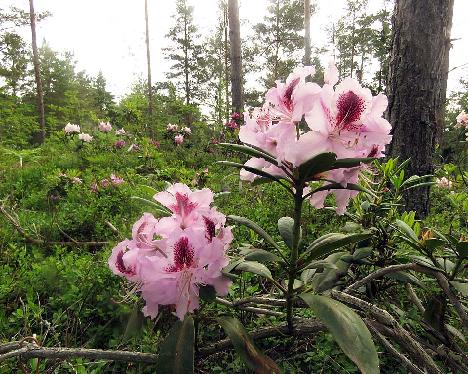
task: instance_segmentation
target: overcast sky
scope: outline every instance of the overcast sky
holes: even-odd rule
[[[79,69],[95,75],[101,70],[108,81],[108,90],[118,97],[129,91],[131,85],[138,77],[146,75],[146,57],[144,27],[144,0],[35,0],[36,11],[50,11],[52,16],[40,23],[37,31],[39,43],[45,38],[54,50],[73,52]],[[164,73],[168,71],[170,64],[165,60],[161,49],[167,46],[166,34],[174,21],[172,17],[175,10],[175,0],[149,0],[150,40],[153,80],[160,81],[165,79]],[[455,0],[452,34],[454,41],[450,56],[451,69],[468,62],[468,0]],[[326,45],[326,36],[325,28],[342,15],[346,0],[317,0],[318,10],[311,20],[311,29],[312,45]],[[206,34],[215,26],[217,15],[216,0],[188,0],[195,8],[194,18],[202,33]],[[240,18],[252,24],[261,20],[265,14],[267,0],[240,0]],[[468,77],[468,65],[449,72],[449,91],[457,88],[460,77]],[[28,0],[0,0],[2,7],[13,5],[27,9]],[[381,0],[372,0],[368,2],[373,6],[377,6]],[[23,36],[30,38],[29,30],[23,30]],[[329,56],[323,56],[323,60],[328,60]]]

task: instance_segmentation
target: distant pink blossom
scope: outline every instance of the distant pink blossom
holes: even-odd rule
[[[225,217],[211,206],[213,194],[208,190],[192,191],[185,185],[177,184],[155,195],[156,200],[171,209],[174,215],[158,219],[146,212],[133,226],[132,237],[117,244],[108,260],[109,266],[113,273],[136,284],[146,304],[143,311],[146,316],[156,317],[162,304],[175,307],[175,314],[181,319],[199,307],[199,287],[205,285],[212,285],[219,296],[226,295],[231,282],[223,276],[222,270],[229,262],[226,252],[233,238],[230,228],[225,226]],[[191,220],[189,226],[181,225],[181,216]]]
[[[102,179],[100,183],[103,188],[107,188],[110,184],[109,180],[105,178],[106,179]]]
[[[94,138],[90,135],[86,133],[80,133],[78,137],[79,137],[79,140],[82,140],[84,142],[91,142],[93,139]]]
[[[114,147],[118,149],[119,149],[123,148],[126,144],[125,140],[121,139],[119,140],[118,140],[114,143]]]
[[[99,192],[98,191],[98,185],[95,181],[91,186],[90,188],[93,193]]]
[[[108,133],[109,132],[112,130],[112,125],[108,122],[100,122],[98,126],[98,130],[102,132]]]
[[[120,129],[119,129],[115,131],[116,135],[125,135],[126,133],[126,131],[122,128]]]
[[[122,178],[119,177],[114,174],[111,174],[110,177],[111,183],[116,186],[121,184],[125,182]]]
[[[229,129],[234,130],[239,128],[240,127],[238,123],[233,120],[229,120],[231,121],[226,122],[225,126]]]
[[[127,151],[129,152],[133,151],[137,151],[140,150],[140,146],[138,144],[132,143],[134,144],[131,144]]]
[[[444,177],[440,178],[436,178],[436,185],[441,188],[451,189],[453,185],[453,184],[448,178]]]
[[[169,123],[166,128],[167,131],[170,132],[176,132],[178,130],[178,126],[175,124],[171,124]]]
[[[159,141],[152,139],[150,139],[150,143],[157,149],[159,149],[161,147],[161,143]]]
[[[236,120],[240,119],[240,114],[237,112],[233,112],[230,117],[234,120]]]
[[[186,134],[191,134],[192,132],[191,128],[187,127],[183,127],[181,131]]]
[[[64,128],[64,132],[68,134],[75,133],[79,133],[80,131],[80,126],[75,124],[67,123],[67,124]]]
[[[71,182],[74,184],[82,184],[83,182],[81,178],[77,177],[73,177],[72,179],[71,177]]]
[[[460,112],[456,118],[457,124],[461,126],[465,126],[468,130],[468,114],[463,111],[461,112]]]
[[[179,134],[175,136],[174,139],[175,144],[179,145],[183,143],[184,141],[184,136],[181,134]]]

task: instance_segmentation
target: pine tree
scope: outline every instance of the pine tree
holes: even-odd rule
[[[239,6],[237,0],[229,0],[228,5],[229,27],[230,52],[231,62],[231,81],[232,103],[233,111],[239,113],[243,111],[243,93],[242,58],[239,15]]]
[[[170,70],[167,74],[167,77],[174,80],[179,91],[183,93],[186,105],[202,102],[205,97],[205,92],[202,85],[207,81],[206,65],[204,62],[204,51],[200,42],[200,36],[197,28],[193,20],[193,7],[188,5],[187,0],[177,0],[176,5],[175,24],[166,36],[170,39],[172,45],[165,49],[166,54],[166,58],[173,62]]]
[[[269,0],[269,4],[267,8],[268,12],[263,21],[254,26],[257,57],[263,57],[263,62],[259,66],[259,71],[266,72],[263,78],[265,88],[273,86],[275,81],[279,79],[284,80],[287,76],[294,68],[302,63],[304,54],[304,5],[303,0]],[[311,13],[314,13],[314,5],[311,5]]]

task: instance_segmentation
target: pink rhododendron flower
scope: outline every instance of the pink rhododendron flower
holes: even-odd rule
[[[456,118],[457,124],[465,127],[468,128],[468,114],[463,111],[461,112],[460,112]]]
[[[112,125],[108,122],[100,122],[98,126],[98,130],[102,132],[108,133],[109,132],[112,130]]]
[[[102,179],[100,183],[102,187],[107,188],[110,184],[109,180],[107,179]]]
[[[174,137],[175,144],[179,145],[183,143],[184,141],[184,136],[181,134],[179,134]]]
[[[185,127],[180,130],[186,134],[191,134],[192,132],[192,131],[189,127]]]
[[[72,179],[71,177],[71,182],[74,184],[82,184],[83,182],[81,178],[77,177],[73,177]]]
[[[95,181],[91,186],[90,188],[93,193],[97,193],[98,191],[98,185]]]
[[[285,83],[276,80],[276,87],[269,90],[266,95],[266,102],[271,105],[275,115],[279,116],[280,120],[290,122],[299,122],[302,118],[303,114],[309,111],[314,103],[315,97],[319,94],[321,89],[317,84],[305,81],[306,77],[315,73],[315,68],[308,66],[296,68],[288,77]]]
[[[240,114],[236,112],[233,112],[230,117],[234,120],[236,120],[240,119]]]
[[[150,143],[157,149],[159,149],[161,147],[161,143],[159,141],[152,139],[150,139]]]
[[[111,174],[110,177],[111,183],[116,186],[121,184],[125,182],[124,181],[123,179],[119,177],[114,174]]]
[[[176,132],[178,130],[178,126],[175,124],[171,124],[169,123],[166,128],[167,131],[170,132]]]
[[[120,129],[119,129],[115,131],[116,135],[125,135],[126,133],[126,131],[122,128]]]
[[[149,213],[145,213],[133,226],[131,240],[127,239],[119,243],[113,250],[108,262],[113,273],[137,284],[142,297],[146,302],[143,312],[146,316],[156,317],[161,304],[175,307],[175,314],[181,319],[199,307],[199,286],[212,285],[218,295],[226,295],[231,282],[220,272],[229,262],[226,251],[233,238],[230,227],[225,227],[225,216],[212,207],[213,193],[208,189],[192,191],[184,184],[176,184],[155,195],[155,199],[173,211],[173,216],[157,219]]]
[[[75,124],[67,123],[67,124],[64,128],[64,132],[68,134],[75,133],[80,133],[80,126]]]
[[[234,130],[239,128],[240,127],[238,123],[233,120],[226,122],[225,126],[229,129]]]
[[[91,142],[93,139],[94,138],[90,135],[86,133],[80,133],[78,136],[80,141],[81,139],[84,142]]]
[[[269,90],[266,96],[267,105],[244,114],[245,125],[240,128],[239,138],[243,143],[259,148],[276,159],[276,165],[262,158],[253,158],[246,162],[246,166],[262,170],[278,177],[286,177],[285,168],[293,170],[320,153],[331,152],[336,154],[337,158],[353,158],[382,157],[385,147],[391,140],[391,126],[382,116],[387,106],[387,99],[382,93],[374,97],[368,88],[363,88],[357,80],[348,78],[338,84],[338,72],[334,63],[330,63],[324,75],[324,87],[304,81],[306,76],[314,73],[312,68],[297,68],[288,78],[285,83],[277,82],[277,86]],[[355,191],[336,189],[313,194],[310,200],[315,207],[323,207],[323,201],[329,193],[335,194],[338,214],[343,214],[350,198],[356,195]],[[364,166],[351,169],[340,169],[327,172],[319,178],[341,184],[344,188],[349,183],[357,183],[359,172]],[[242,180],[252,181],[259,176],[242,168],[240,175]],[[306,119],[306,128],[297,124],[302,118]]]
[[[140,150],[140,146],[137,144],[133,144],[135,143],[131,144],[127,151],[127,152],[136,151]]]
[[[125,140],[121,139],[119,140],[118,140],[114,143],[114,147],[118,149],[119,149],[123,148],[126,144]]]
[[[452,182],[445,177],[441,177],[443,178],[436,178],[436,185],[441,188],[451,189],[453,184]]]

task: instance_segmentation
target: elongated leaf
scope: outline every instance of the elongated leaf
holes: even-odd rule
[[[147,185],[140,184],[136,185],[143,190],[145,192],[152,197],[153,196],[159,192],[159,191],[152,187]]]
[[[321,237],[317,239],[312,243],[309,246],[304,254],[309,259],[317,259],[322,257],[340,248],[350,244],[354,244],[372,237],[372,234],[368,233],[351,234],[347,235],[339,233],[331,233]]]
[[[226,161],[218,161],[219,164],[234,167],[241,169],[245,169],[247,171],[265,178],[271,179],[273,181],[280,181],[280,179],[262,170],[248,166],[238,163]]]
[[[316,261],[313,261],[306,266],[303,270],[310,269],[332,269],[337,270],[338,268],[335,264],[326,260],[320,260]]]
[[[173,213],[167,210],[162,208],[160,204],[151,200],[135,196],[132,196],[131,198],[138,201],[150,206],[153,212],[157,213],[162,216],[169,216]]]
[[[345,354],[356,364],[363,374],[377,374],[380,372],[378,355],[370,333],[362,320],[353,310],[341,303],[328,297],[311,294],[302,294],[301,297],[310,307],[318,317],[327,327],[330,332]]]
[[[390,278],[398,281],[402,283],[409,283],[423,288],[425,287],[424,285],[418,278],[411,274],[407,272],[403,271],[399,271],[399,272],[390,273],[383,275],[387,278]]]
[[[276,166],[278,165],[276,158],[275,158],[268,154],[264,152],[246,145],[243,145],[231,143],[221,143],[218,145],[228,149],[246,154],[246,155],[258,158],[262,158]]]
[[[291,249],[293,248],[293,239],[294,219],[290,217],[281,217],[278,221],[278,229],[283,240],[287,246]],[[301,233],[301,229],[300,231],[300,235],[299,239],[300,241]]]
[[[136,305],[135,306],[129,316],[123,337],[123,342],[130,338],[138,336],[142,334],[145,318],[141,310],[140,306]]]
[[[345,168],[349,168],[356,167],[361,165],[361,163],[368,163],[372,162],[377,159],[375,158],[345,158],[341,159],[337,159],[333,165],[333,169]]]
[[[257,248],[249,248],[240,252],[243,256],[244,254],[244,258],[249,261],[254,261],[262,263],[277,262],[279,262],[283,260],[278,256],[266,250]]]
[[[359,184],[348,183],[346,187],[345,187],[339,183],[331,183],[319,187],[313,190],[309,195],[313,195],[314,193],[322,191],[326,191],[338,189],[344,189],[353,190],[370,194],[370,195],[375,196],[375,194],[371,191],[362,186],[358,185]]]
[[[269,244],[279,251],[281,251],[280,247],[267,232],[262,229],[259,225],[252,221],[247,218],[233,215],[229,215],[227,218],[230,220],[243,225],[246,226],[251,229],[261,237]]]
[[[316,175],[321,173],[332,169],[334,164],[336,160],[336,154],[329,152],[319,154],[313,157],[298,167],[298,173],[299,179],[304,180],[312,180]]]
[[[401,220],[397,219],[396,221],[395,219],[395,224],[396,224],[400,232],[401,232],[407,237],[413,241],[416,242],[418,242],[418,238],[414,231],[413,230],[408,224]]]
[[[184,321],[177,321],[170,330],[167,336],[161,345],[158,358],[156,364],[156,372],[159,373],[184,374],[189,374],[194,372],[194,342],[195,334],[193,318],[190,316],[186,316]]]
[[[265,265],[255,261],[245,261],[238,264],[235,268],[235,270],[237,270],[254,273],[268,279],[272,279],[272,276],[270,271]]]
[[[218,321],[230,339],[236,351],[247,366],[251,370],[257,374],[277,374],[282,373],[275,362],[265,355],[258,349],[240,321],[235,318],[226,316],[218,318]]]
[[[339,280],[347,274],[350,264],[350,263],[343,260],[350,256],[349,252],[336,252],[328,256],[325,260],[330,263],[335,265],[337,269],[327,268],[323,269],[322,273],[317,273],[312,277],[311,283],[315,292],[318,293],[323,292],[334,287]]]

